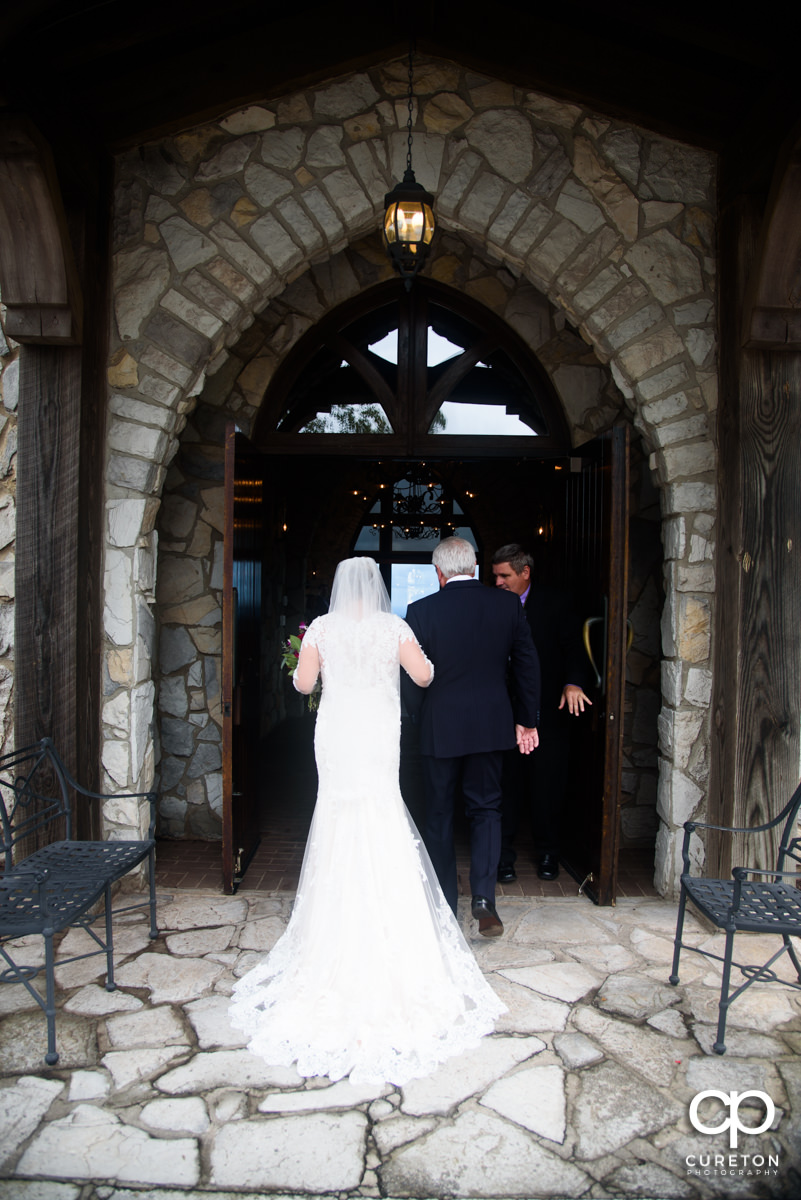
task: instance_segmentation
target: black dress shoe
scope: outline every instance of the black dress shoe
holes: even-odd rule
[[[555,880],[559,874],[559,868],[557,856],[546,852],[539,861],[537,868],[537,875],[540,879],[547,880]]]
[[[503,925],[492,902],[483,896],[472,896],[471,908],[472,916],[478,921],[479,933],[487,937],[500,936],[503,932]]]
[[[497,881],[500,883],[507,883],[516,881],[517,877],[515,869],[511,863],[507,865],[499,865],[497,872]]]

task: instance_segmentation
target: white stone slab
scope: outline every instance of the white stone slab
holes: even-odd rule
[[[627,973],[620,973],[609,976],[604,982],[595,1001],[599,1009],[634,1019],[645,1019],[677,1003],[681,998],[681,993],[676,988],[666,984],[660,984],[641,974]]]
[[[184,1005],[184,1010],[195,1031],[200,1049],[211,1049],[219,1047],[232,1048],[246,1046],[248,1039],[246,1035],[232,1026],[228,1014],[230,999],[224,995],[212,995],[196,1000]]]
[[[246,900],[234,897],[198,897],[183,895],[174,897],[172,903],[159,905],[159,928],[163,930],[191,930],[228,925],[239,925],[248,919],[248,905]]]
[[[674,1009],[665,1009],[648,1018],[647,1024],[651,1027],[672,1037],[682,1039],[687,1039],[687,1029],[682,1014]]]
[[[277,941],[284,934],[286,927],[286,921],[278,916],[267,916],[262,919],[248,921],[241,930],[238,941],[239,947],[244,950],[254,950],[259,951],[263,954],[271,950]]]
[[[402,1088],[402,1112],[411,1115],[445,1114],[469,1097],[483,1091],[514,1066],[542,1050],[544,1045],[539,1038],[486,1037],[476,1048],[448,1061],[427,1077],[412,1080]]]
[[[352,1085],[348,1079],[337,1082],[328,1087],[289,1092],[277,1092],[269,1095],[257,1106],[260,1112],[294,1112],[342,1108],[351,1109],[376,1099],[387,1093],[391,1088],[380,1085]]]
[[[23,984],[11,984],[0,987],[0,1017],[7,1014],[33,1010],[42,1011],[35,999]],[[37,988],[44,999],[43,988]],[[7,965],[3,963],[3,970]]]
[[[133,1013],[113,1016],[106,1020],[106,1031],[109,1042],[114,1049],[131,1049],[139,1047],[163,1047],[180,1043],[187,1044],[187,1032],[182,1022],[171,1007],[164,1006],[157,1008],[151,1008]]]
[[[599,1061],[604,1057],[603,1052],[581,1033],[571,1032],[559,1034],[553,1039],[553,1046],[568,1069],[575,1070]]]
[[[460,1116],[451,1124],[397,1151],[381,1171],[382,1186],[388,1195],[487,1197],[559,1197],[583,1195],[592,1182],[585,1173],[535,1142],[528,1133],[489,1113],[469,1111]]]
[[[5,1074],[19,1074],[41,1071],[44,1067],[44,1056],[47,1050],[47,1034],[45,1014],[38,1010],[5,1017],[0,1024],[0,1063]],[[94,1023],[68,1014],[58,1013],[56,1021],[56,1048],[59,1055],[58,1069],[93,1066],[97,1060],[96,1032]]]
[[[143,953],[133,962],[124,964],[117,973],[118,982],[124,986],[134,988],[146,987],[150,990],[152,1003],[181,1003],[196,998],[204,992],[209,991],[224,972],[223,966],[204,959],[188,958],[174,958],[167,954]]]
[[[388,1099],[379,1098],[372,1102],[368,1109],[368,1115],[373,1122],[379,1122],[387,1118],[395,1115],[396,1110],[394,1105]]]
[[[485,974],[505,968],[532,966],[553,961],[555,954],[547,948],[525,944],[519,945],[505,932],[504,937],[495,939],[472,938],[470,944],[479,965]]]
[[[182,932],[168,935],[165,940],[170,954],[181,956],[198,957],[220,953],[227,950],[236,928],[232,925]]]
[[[68,1098],[70,1102],[97,1100],[102,1100],[109,1094],[111,1087],[111,1081],[108,1072],[99,1070],[95,1071],[79,1070],[73,1072],[70,1078]]]
[[[670,1088],[677,1073],[677,1061],[689,1057],[694,1051],[693,1042],[669,1039],[653,1030],[642,1028],[605,1016],[590,1008],[580,1008],[575,1015],[575,1028],[589,1037],[603,1048],[608,1055],[627,1065],[630,1072],[638,1072],[651,1083],[659,1087]]]
[[[613,942],[613,935],[604,928],[602,923],[586,915],[587,904],[582,898],[578,903],[565,901],[549,901],[533,907],[524,914],[516,928],[514,937],[517,941],[539,945],[552,943],[564,947],[587,946]]]
[[[723,1056],[697,1056],[691,1059],[687,1066],[686,1077],[687,1085],[693,1093],[712,1088],[728,1092],[760,1089],[776,1096],[776,1090],[770,1086],[774,1077],[771,1065],[763,1062],[745,1062]]]
[[[56,962],[55,979],[59,988],[70,988],[82,986],[98,978],[104,978],[106,973],[106,955],[98,952],[94,957],[59,966],[59,961],[69,957],[99,950],[98,945],[85,929],[70,929],[60,944]],[[148,946],[151,942],[145,925],[133,925],[114,930],[114,954],[115,976],[119,976],[119,965]],[[100,937],[105,936],[101,930]]]
[[[561,1067],[554,1065],[543,1065],[522,1069],[507,1076],[492,1086],[479,1102],[536,1134],[558,1143],[563,1143],[566,1129],[565,1073]]]
[[[647,931],[635,929],[631,935],[631,943],[637,952],[652,963],[669,966],[672,962],[674,950],[674,942],[666,937],[658,937]]]
[[[54,976],[57,989],[62,990],[68,990],[88,984],[95,980],[106,978],[106,957],[104,953],[99,953],[93,957],[79,960],[60,967],[56,966]]]
[[[151,943],[147,926],[139,922],[135,923],[115,922],[113,942],[115,966],[124,959],[138,953]],[[98,949],[97,943],[85,929],[75,928],[69,930],[59,946],[56,963],[64,958]],[[104,937],[105,930],[103,921],[98,921],[94,926],[100,937]]]
[[[497,975],[490,978],[493,988],[508,1010],[496,1020],[496,1030],[500,1033],[523,1033],[532,1034],[557,1031],[564,1029],[570,1010],[568,1006],[545,998],[526,988]]]
[[[400,1146],[407,1144],[427,1134],[437,1127],[438,1121],[434,1118],[419,1118],[399,1115],[390,1119],[381,1121],[373,1127],[373,1136],[379,1151],[385,1157]]]
[[[264,954],[260,952],[252,951],[244,951],[238,958],[235,964],[233,973],[236,978],[240,978],[246,974],[263,960]]]
[[[200,1097],[164,1098],[153,1100],[144,1106],[140,1115],[142,1123],[153,1129],[176,1133],[204,1134],[209,1127],[210,1122],[206,1105]]]
[[[565,948],[572,958],[584,963],[605,975],[614,972],[625,970],[637,964],[637,958],[624,946],[616,944],[606,944],[594,945],[590,944],[585,946],[572,945]]]
[[[578,963],[555,963],[500,971],[502,975],[513,982],[567,1003],[574,1003],[601,984],[603,977]]]
[[[187,1053],[190,1048],[187,1044],[167,1047],[120,1051],[112,1051],[104,1055],[101,1061],[112,1075],[115,1089],[119,1091],[154,1076],[174,1059]]]
[[[139,1010],[144,1006],[142,1000],[119,989],[109,992],[104,987],[90,984],[82,988],[65,1003],[64,1011],[90,1016],[102,1016],[118,1012],[131,1012]]]
[[[190,1062],[165,1074],[156,1082],[157,1090],[175,1095],[203,1092],[218,1087],[258,1088],[297,1086],[302,1080],[294,1067],[270,1066],[258,1057],[244,1050],[225,1050],[195,1055]]]
[[[40,967],[44,965],[45,957],[44,940],[39,934],[31,934],[18,938],[12,939],[6,944],[6,948],[13,959],[20,965],[25,965],[33,967]],[[12,991],[11,987],[2,989]]]
[[[78,1200],[81,1189],[79,1185],[46,1181],[25,1181],[18,1179],[0,1181],[0,1200]]]
[[[69,1115],[46,1126],[26,1149],[17,1166],[17,1174],[74,1180],[111,1180],[116,1182],[193,1186],[199,1181],[199,1158],[197,1142],[190,1139],[153,1139],[143,1131],[123,1124],[114,1114],[86,1105],[80,1105]]]
[[[662,1167],[654,1163],[643,1163],[622,1166],[603,1181],[605,1185],[626,1196],[645,1197],[658,1197],[662,1200],[681,1200],[699,1195],[694,1187]]]
[[[229,1090],[220,1090],[209,1094],[207,1100],[214,1119],[220,1126],[230,1121],[243,1119],[248,1116],[248,1096],[245,1092]]]
[[[637,1138],[647,1137],[686,1114],[686,1107],[671,1099],[635,1073],[616,1063],[605,1062],[580,1074],[581,1092],[573,1107],[572,1121],[577,1138],[575,1155],[579,1159],[596,1159],[615,1151]],[[632,1061],[638,1060],[635,1049],[631,1054]]]
[[[211,960],[219,963],[227,968],[232,968],[240,957],[240,953],[238,949],[234,948],[220,952],[214,952],[205,956]]]
[[[283,914],[285,922],[289,918],[294,902],[294,893],[285,899],[278,897],[268,897],[263,895],[253,894],[248,900],[248,922],[256,921],[268,916],[274,916]]]
[[[217,1134],[211,1149],[211,1183],[218,1187],[256,1188],[271,1192],[282,1189],[315,1192],[353,1189],[359,1185],[363,1173],[367,1124],[366,1117],[357,1111],[343,1114],[315,1114],[267,1119],[251,1119],[226,1125]]]
[[[788,991],[777,985],[754,985],[731,1004],[728,1011],[727,1028],[744,1028],[765,1032],[798,1017],[801,1012],[799,1005],[798,993]],[[719,989],[715,987],[700,988],[693,984],[683,989],[694,1018],[703,1023],[716,1023],[718,1018]]]
[[[774,1061],[787,1055],[787,1048],[779,1038],[754,1031],[732,1028],[727,1025],[725,1040],[727,1058],[761,1058]],[[704,1025],[694,1021],[692,1028],[692,1034],[705,1053],[710,1055],[714,1054],[712,1047],[717,1038],[717,1024]]]
[[[23,1076],[11,1086],[0,1088],[0,1168],[13,1157],[20,1146],[29,1138],[49,1109],[53,1101],[64,1089],[64,1084],[58,1080],[43,1079],[32,1076]]]

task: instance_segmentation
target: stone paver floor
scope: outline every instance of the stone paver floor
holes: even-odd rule
[[[292,1069],[272,1067],[250,1054],[227,1020],[227,999],[234,983],[282,933],[291,907],[293,893],[224,896],[196,891],[162,894],[159,905],[160,938],[151,944],[142,913],[117,921],[117,992],[104,991],[102,955],[59,969],[58,1065],[44,1066],[44,1016],[19,984],[0,987],[0,1200],[166,1200],[273,1196],[504,1197],[674,1198],[801,1196],[799,1149],[801,1126],[801,993],[779,984],[754,986],[730,1010],[726,1056],[712,1055],[717,1007],[717,969],[696,955],[685,954],[679,987],[668,986],[676,906],[649,897],[624,899],[614,908],[596,908],[582,897],[502,899],[499,907],[507,933],[499,940],[480,940],[465,908],[465,929],[482,967],[509,1008],[494,1034],[473,1051],[402,1088],[356,1088],[347,1081],[303,1080]],[[692,1097],[711,1088],[725,1094],[763,1091],[774,1105],[772,1126],[760,1134],[739,1130],[737,1148],[730,1148],[730,1132],[700,1133],[688,1118]],[[698,1111],[706,1125],[718,1125],[734,1110],[709,1097]],[[762,1124],[766,1106],[755,1096],[739,1104],[742,1125]],[[72,930],[60,946],[60,958],[80,951],[87,934]],[[718,939],[691,921],[689,937],[710,946]],[[28,960],[36,962],[40,947],[32,940]]]

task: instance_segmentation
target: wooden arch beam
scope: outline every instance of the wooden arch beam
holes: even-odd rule
[[[761,233],[757,261],[745,300],[743,316],[743,346],[748,349],[801,350],[801,138],[793,147],[770,195]]]
[[[0,243],[0,287],[7,312],[5,329],[8,335],[20,343],[73,345],[81,342],[82,316],[81,293],[55,171],[48,147],[28,121],[13,117],[0,121],[0,227],[4,231]]]

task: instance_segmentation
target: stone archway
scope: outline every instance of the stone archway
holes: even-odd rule
[[[320,313],[320,293],[332,304],[363,282],[333,267],[336,256],[377,228],[384,194],[402,171],[405,149],[405,66],[392,63],[282,100],[231,114],[220,121],[129,153],[118,160],[114,305],[116,328],[110,357],[105,574],[108,700],[104,710],[104,768],[115,784],[138,787],[150,780],[156,763],[152,739],[154,623],[151,615],[156,559],[155,519],[166,472],[196,398],[229,397],[242,429],[249,429],[279,358]],[[596,364],[607,364],[649,452],[662,495],[668,596],[663,623],[662,770],[657,884],[666,891],[676,878],[676,829],[704,799],[715,510],[715,455],[707,418],[715,407],[712,155],[465,71],[453,63],[426,61],[418,68],[414,161],[418,178],[435,193],[445,249],[449,234],[483,250],[496,265],[494,279],[464,278],[465,291],[484,289],[484,299],[535,344],[540,329],[543,297],[581,333]],[[555,364],[553,376],[570,415],[588,410],[584,364]],[[136,813],[106,813],[110,833],[137,827]],[[289,314],[278,301],[292,282],[308,298]],[[456,274],[463,268],[458,256],[440,252],[435,269]],[[541,300],[515,309],[527,289]],[[599,429],[609,416],[594,415],[588,422]],[[372,269],[389,270],[372,251]]]

